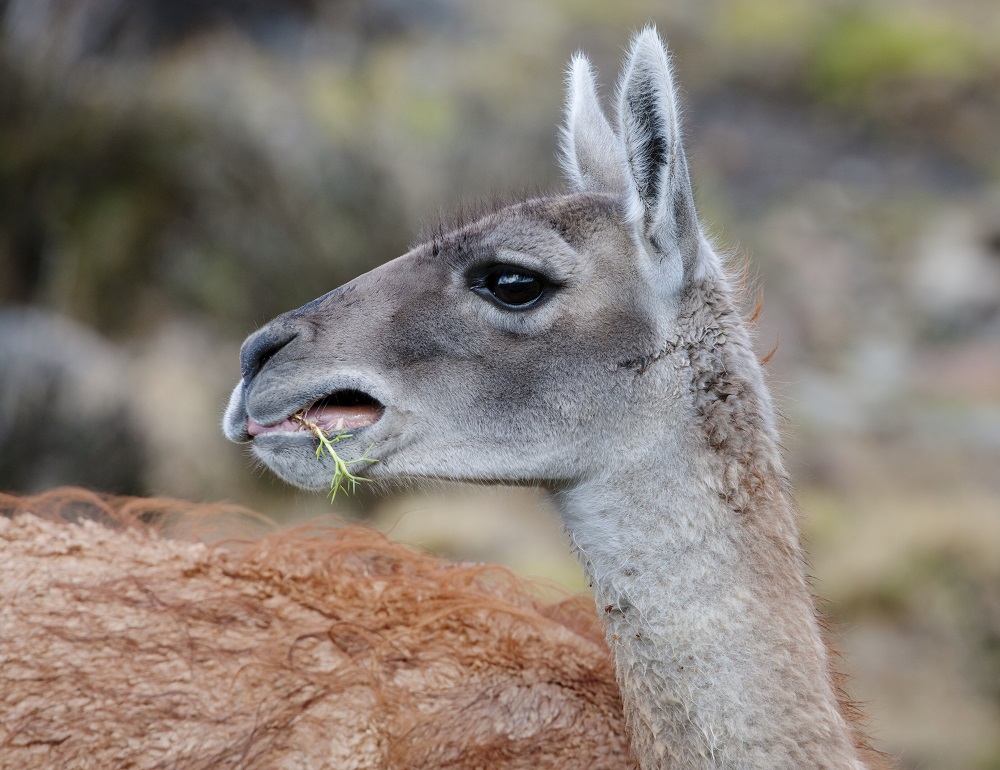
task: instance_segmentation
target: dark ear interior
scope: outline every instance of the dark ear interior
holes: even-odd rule
[[[681,254],[686,273],[697,254],[700,234],[682,141],[671,71],[668,55],[655,30],[648,28],[635,37],[620,84],[618,109],[619,127],[632,183],[629,187],[628,214],[631,221],[641,224],[649,242],[662,256]]]

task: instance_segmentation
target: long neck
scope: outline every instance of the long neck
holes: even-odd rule
[[[636,428],[635,445],[621,449],[622,464],[557,495],[556,500],[579,556],[590,576],[615,660],[634,749],[643,768],[862,768],[849,726],[841,713],[805,572],[796,521],[778,451],[771,404],[747,337],[735,316],[722,311],[690,333],[682,332],[653,365],[633,375],[660,389],[656,371],[688,371],[688,398],[673,397],[662,404],[662,414]]]

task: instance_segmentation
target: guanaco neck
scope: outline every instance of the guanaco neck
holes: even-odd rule
[[[637,391],[648,387],[655,414],[645,414],[633,432],[634,439],[602,473],[556,494],[556,501],[579,557],[589,575],[614,657],[634,750],[643,768],[862,768],[852,731],[840,710],[805,571],[794,508],[782,468],[770,399],[746,334],[727,297],[707,287],[708,296],[692,296],[675,339],[655,355],[657,361],[634,372]]]

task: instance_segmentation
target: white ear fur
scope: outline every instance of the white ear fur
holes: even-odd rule
[[[565,110],[565,122],[560,133],[560,162],[569,182],[570,188],[576,192],[601,192],[622,193],[626,188],[624,158],[620,141],[612,129],[600,105],[593,70],[587,57],[578,51],[572,58],[567,74],[567,98]]]
[[[700,231],[695,212],[691,187],[680,134],[680,125],[668,55],[655,29],[648,27],[634,37],[618,90],[618,108],[619,130],[627,161],[629,180],[627,187],[626,209],[628,220],[640,226],[649,243],[662,255],[680,254],[686,273],[691,261],[697,256]]]

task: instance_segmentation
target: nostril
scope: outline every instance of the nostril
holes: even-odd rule
[[[291,329],[277,330],[272,330],[265,328],[246,340],[240,351],[241,373],[246,387],[273,356],[298,336],[298,332]]]

